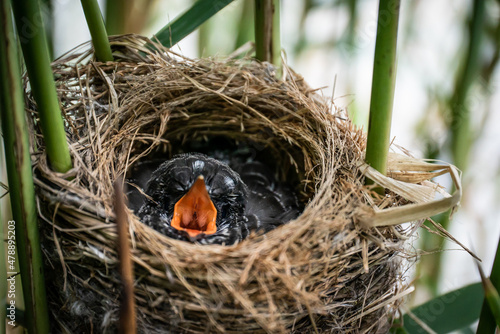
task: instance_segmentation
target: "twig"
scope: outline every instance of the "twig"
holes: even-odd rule
[[[123,189],[123,181],[120,179],[114,183],[115,198],[114,207],[116,218],[115,218],[118,236],[117,245],[119,261],[119,269],[123,285],[119,325],[119,333],[126,334],[136,334],[136,317],[133,281],[134,283],[133,268],[130,252],[128,232],[127,230],[128,224],[128,218],[125,209],[125,203]]]

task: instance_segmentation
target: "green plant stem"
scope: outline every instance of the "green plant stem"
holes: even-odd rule
[[[198,29],[198,53],[200,58],[205,57],[210,54],[210,33],[212,30],[210,25],[211,21],[205,21]]]
[[[486,299],[484,299],[482,307],[477,330],[477,334],[490,333],[494,333],[497,326],[495,319]],[[500,239],[497,248],[496,255],[494,260],[493,265],[490,276],[490,280],[493,285],[497,291],[500,291]]]
[[[349,53],[352,54],[353,48],[355,47],[356,27],[358,19],[358,0],[348,0],[348,4],[347,2],[349,13],[349,17],[348,26],[346,34],[346,42],[348,49]]]
[[[7,282],[7,278],[5,256],[5,242],[6,238],[4,237],[3,226],[0,229],[0,239],[1,243],[0,248],[0,282]],[[0,307],[0,334],[6,334],[6,307]],[[0,284],[0,301],[7,301],[7,284],[2,283],[4,284]],[[1,200],[0,202],[0,218],[3,221]],[[0,82],[0,88],[3,92],[3,88]],[[3,107],[0,104],[0,114]],[[0,81],[1,79],[1,73],[0,75]],[[1,157],[0,159],[0,165],[1,163]],[[0,154],[2,153],[0,149]],[[0,52],[2,52],[1,48]]]
[[[396,72],[396,56],[399,10],[400,4],[399,0],[380,0],[378,16],[378,22],[374,61],[368,132],[366,155],[366,162],[385,176],[387,167],[387,157],[389,148],[391,123],[394,95]]]
[[[48,313],[43,272],[43,262],[39,239],[34,187],[29,149],[28,132],[25,115],[23,90],[20,78],[16,40],[14,34],[9,1],[1,1],[0,15],[2,27],[0,35],[0,52],[1,56],[0,73],[1,99],[0,112],[5,149],[7,170],[12,210],[15,223],[8,223],[8,226],[15,224],[15,235],[9,233],[7,242],[11,245],[17,245],[17,250],[25,301],[27,320],[27,328],[29,333],[49,333]],[[7,271],[14,271],[14,267],[9,265]]]
[[[44,13],[44,22],[46,29],[47,42],[49,53],[50,59],[54,59],[54,37],[53,39],[54,31],[54,22],[53,11],[52,0],[41,0],[42,7],[42,13]]]
[[[153,40],[157,39],[160,43],[169,48],[173,46],[200,26],[205,21],[210,18],[234,0],[220,0],[215,2],[211,0],[197,0],[191,8],[168,24],[164,27],[152,38]]]
[[[46,37],[43,27],[43,23],[41,19],[40,8],[38,0],[17,0],[12,1],[19,38],[23,52],[32,91],[37,104],[37,108],[39,115],[47,153],[51,166],[55,171],[62,172],[68,171],[72,166],[71,158],[69,152],[64,126],[50,63]]]
[[[253,0],[243,0],[241,4],[241,11],[239,17],[237,28],[238,29],[236,38],[234,46],[234,51],[249,41],[254,40],[254,34],[252,33],[254,30],[254,20],[251,18],[254,16],[253,11],[254,11]]]
[[[97,0],[80,0],[85,14],[86,19],[91,35],[96,57],[100,61],[105,62],[109,61],[113,61],[112,51],[110,46],[108,37],[102,16],[98,5]]]
[[[474,0],[472,18],[469,28],[469,40],[466,58],[464,64],[461,68],[455,82],[454,93],[450,101],[451,115],[451,149],[455,165],[461,170],[465,170],[468,160],[471,142],[470,113],[467,103],[467,99],[468,93],[479,72],[480,64],[481,41],[484,30],[485,12],[485,4],[486,0]]]
[[[255,0],[255,36],[256,58],[261,61],[266,61],[272,63],[279,69],[281,68],[280,20],[280,0]]]
[[[156,0],[107,0],[105,12],[106,16],[105,23],[106,21],[106,29],[109,35],[129,34],[130,33],[140,34],[149,18],[151,9]]]
[[[106,9],[105,13],[106,17],[106,30],[109,35],[116,35],[125,33],[125,26],[126,12],[125,3],[128,1],[120,0],[106,0]]]

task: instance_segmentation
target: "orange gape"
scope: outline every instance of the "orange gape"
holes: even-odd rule
[[[207,191],[203,176],[200,175],[187,193],[175,204],[173,217],[171,222],[171,226],[179,230],[184,230],[192,237],[194,237],[201,233],[212,234],[217,231],[216,222],[217,211]]]

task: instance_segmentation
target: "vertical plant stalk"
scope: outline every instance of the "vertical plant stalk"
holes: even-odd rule
[[[140,34],[143,30],[147,23],[150,16],[151,10],[156,1],[154,0],[132,0],[126,17],[126,24],[125,33],[133,33]]]
[[[113,35],[133,33],[140,34],[142,31],[149,17],[152,6],[155,2],[155,0],[106,0],[106,29],[109,35]]]
[[[451,149],[455,165],[461,170],[465,170],[468,160],[472,136],[470,126],[470,112],[467,105],[467,98],[469,90],[476,79],[480,68],[480,57],[482,36],[484,32],[485,12],[485,4],[486,0],[474,0],[472,19],[469,28],[469,43],[465,61],[456,79],[454,92],[450,102],[451,114]]]
[[[54,26],[55,28],[53,11],[52,0],[41,0],[41,4],[42,12],[44,15],[44,22],[46,29],[47,42],[49,53],[50,59],[54,59]]]
[[[98,5],[97,0],[81,0],[81,2],[92,39],[93,45],[97,59],[102,62],[113,61],[112,51],[110,46],[108,37],[102,16]]]
[[[125,33],[126,8],[126,4],[130,0],[106,0],[106,8],[105,12],[106,18],[106,30],[109,35],[116,35]]]
[[[349,19],[348,26],[346,34],[346,43],[349,53],[352,54],[354,50],[355,46],[356,27],[358,20],[358,0],[348,0],[347,4],[349,13]]]
[[[239,17],[237,28],[238,29],[234,46],[234,51],[249,41],[254,40],[254,33],[253,35],[255,20],[251,18],[254,17],[254,11],[253,0],[244,0],[241,2],[241,11]]]
[[[477,330],[477,334],[494,333],[497,326],[495,318],[485,297],[482,307],[478,325]],[[496,254],[490,276],[490,280],[496,290],[500,292],[500,239],[497,248]]]
[[[390,142],[390,133],[396,74],[396,60],[397,38],[399,16],[400,0],[380,0],[379,6],[377,32],[373,72],[371,97],[366,156],[366,162],[385,176],[387,167],[387,158]],[[366,181],[370,183],[371,179]]]
[[[38,0],[17,0],[12,2],[20,43],[22,48],[30,82],[31,89],[36,101],[48,157],[51,167],[58,172],[65,172],[72,168],[72,163],[67,143],[65,130],[58,99],[48,52],[46,38]]]
[[[123,180],[117,180],[114,185],[115,197],[114,207],[118,238],[117,243],[119,262],[119,267],[122,283],[122,288],[121,305],[119,325],[119,333],[126,334],[136,334],[136,318],[134,292],[133,284],[134,284],[133,266],[131,258],[131,253],[129,243],[128,222],[123,190]]]
[[[272,63],[279,69],[281,68],[280,20],[280,0],[255,0],[255,34],[256,58],[261,61],[266,61]]]
[[[349,18],[347,30],[345,34],[344,49],[345,50],[344,55],[348,59],[356,56],[356,52],[358,52],[356,44],[356,27],[358,23],[359,19],[359,8],[358,0],[348,0],[347,5],[349,13]],[[350,118],[354,124],[358,124],[363,121],[361,119],[362,116],[355,100],[353,100],[350,106],[347,111]],[[347,89],[350,90],[349,87],[352,87],[353,83],[353,79],[349,77],[347,83]],[[350,62],[347,62],[348,66],[350,66]]]
[[[205,21],[198,29],[198,54],[200,58],[205,57],[210,54],[210,34],[211,30],[210,21]]]
[[[3,226],[0,229],[0,239],[1,243],[0,252],[0,282],[7,282],[6,262],[5,253],[5,243],[4,240],[8,239],[4,237]],[[0,309],[0,334],[6,334],[6,308],[2,305]],[[3,283],[0,286],[0,300],[4,300],[7,301],[7,284]],[[2,187],[0,187],[0,218],[3,222],[2,210],[1,199],[2,191]],[[1,115],[3,107],[4,106],[0,105],[0,123],[1,121]],[[4,89],[0,81],[0,83],[0,89],[3,93]],[[0,53],[3,57],[2,48],[0,45]],[[3,77],[0,69],[0,79],[1,81]],[[0,148],[0,154],[2,154],[2,150]],[[0,99],[4,99],[3,95]],[[1,156],[0,158],[0,166],[1,164]]]
[[[23,87],[20,78],[17,50],[17,45],[13,30],[10,7],[10,1],[2,1],[0,7],[0,14],[2,29],[0,29],[0,52],[1,56],[0,71],[1,100],[0,113],[4,140],[7,170],[12,210],[15,222],[15,236],[25,302],[28,333],[49,333],[48,312],[43,271],[43,262],[39,239],[34,187],[29,149],[28,132],[25,116]]]

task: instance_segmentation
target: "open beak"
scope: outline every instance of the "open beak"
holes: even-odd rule
[[[217,231],[216,222],[217,211],[207,191],[203,176],[201,174],[189,190],[174,206],[174,214],[171,222],[171,226],[179,230],[183,230],[187,232],[189,236],[194,237],[202,233],[207,234],[212,234]]]

